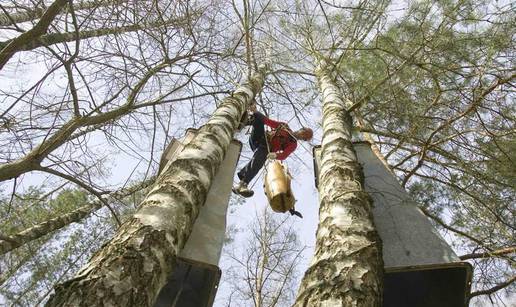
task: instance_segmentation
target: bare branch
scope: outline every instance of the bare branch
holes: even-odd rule
[[[491,288],[484,290],[472,292],[469,296],[469,298],[472,298],[476,296],[485,295],[489,295],[494,293],[495,292],[505,288],[509,286],[515,281],[516,281],[516,275],[514,275],[506,281],[499,284]]]
[[[511,254],[516,252],[516,248],[514,245],[513,247],[503,248],[498,250],[488,251],[490,252],[476,253],[466,254],[459,257],[462,260],[475,259],[482,258],[497,257],[503,255]]]

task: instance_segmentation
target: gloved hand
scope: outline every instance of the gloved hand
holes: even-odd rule
[[[272,152],[268,154],[267,157],[269,159],[273,160],[277,158],[277,153],[273,152]]]
[[[281,129],[290,130],[290,129],[287,123],[283,123],[281,122],[277,128],[277,129]]]

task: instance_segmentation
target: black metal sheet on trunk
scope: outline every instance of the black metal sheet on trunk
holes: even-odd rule
[[[221,274],[221,270],[217,266],[190,261],[180,258],[177,262],[176,266],[166,285],[162,289],[153,307],[211,307],[217,290]]]
[[[386,272],[384,278],[384,307],[463,307],[468,305],[467,301],[467,297],[469,293],[471,276],[471,267],[466,263],[457,263],[456,266],[447,265],[445,266],[426,266],[423,268],[412,267],[405,270],[399,269]]]

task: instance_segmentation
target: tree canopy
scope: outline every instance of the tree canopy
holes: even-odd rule
[[[290,123],[290,127],[311,126],[316,131],[314,145],[320,139],[321,96],[317,88],[315,70],[319,62],[326,64],[350,105],[356,134],[373,142],[388,165],[461,258],[472,263],[475,269],[472,297],[474,303],[501,303],[514,301],[516,194],[516,105],[514,101],[516,12],[511,1],[458,0],[420,1],[321,0],[307,1],[242,0],[186,1],[65,1],[1,0],[0,7],[0,179],[2,222],[0,226],[0,243],[6,246],[17,241],[20,247],[6,250],[0,259],[0,299],[10,304],[32,305],[46,301],[54,284],[70,278],[134,211],[157,172],[161,153],[172,138],[182,136],[187,127],[200,127],[232,90],[265,63],[269,68],[264,87],[256,100],[262,112]],[[298,176],[312,176],[311,165],[294,156],[289,165]],[[47,231],[26,240],[16,236],[37,226]],[[43,223],[61,218],[62,226],[51,228]]]

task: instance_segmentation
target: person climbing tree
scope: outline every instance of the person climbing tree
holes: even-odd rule
[[[259,171],[264,165],[267,158],[272,159],[284,160],[297,148],[297,140],[301,140],[308,141],[312,139],[313,133],[312,129],[304,127],[294,132],[289,127],[287,123],[280,122],[270,119],[256,110],[254,103],[249,110],[254,113],[249,118],[248,122],[253,128],[249,140],[250,147],[253,151],[253,158],[236,174],[241,181],[231,190],[235,193],[247,197],[252,197],[255,193],[247,187],[251,180],[257,175]],[[267,134],[267,141],[264,124],[270,127],[274,130]]]

